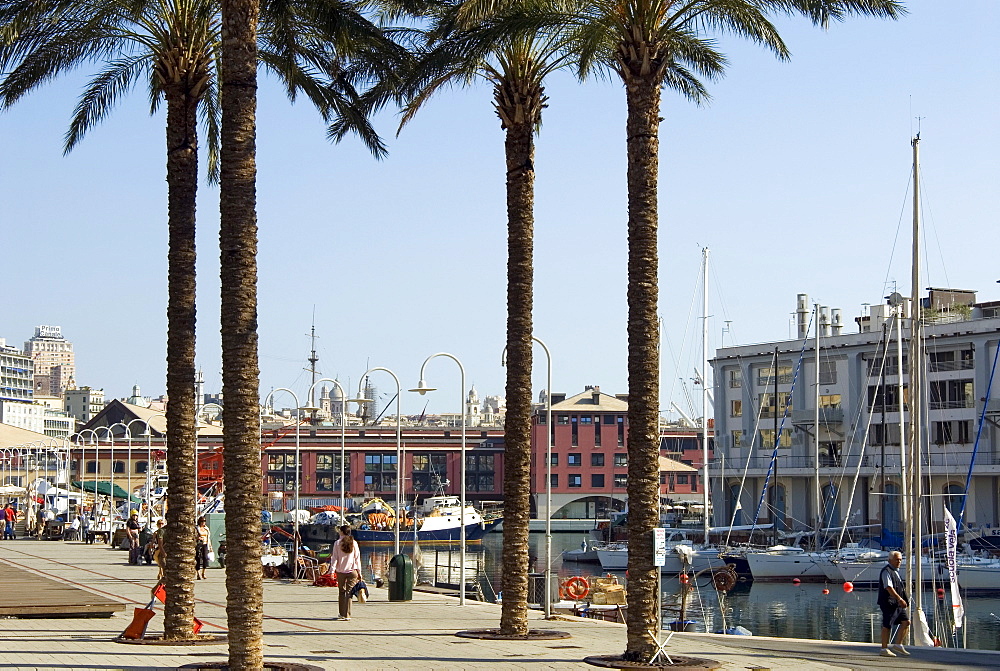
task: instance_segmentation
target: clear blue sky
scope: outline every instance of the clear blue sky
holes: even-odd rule
[[[977,289],[981,300],[998,299],[995,233],[1000,213],[1000,135],[997,131],[1000,1],[913,0],[901,21],[852,20],[824,32],[798,20],[781,22],[793,59],[783,64],[751,45],[722,40],[731,63],[727,78],[711,84],[712,103],[699,109],[670,92],[663,94],[660,166],[660,310],[664,320],[663,405],[685,404],[680,378],[689,379],[700,357],[699,248],[711,248],[711,350],[719,346],[727,319],[726,345],[787,338],[796,292],[843,311],[846,323],[887,294],[886,280],[909,294],[909,141],[921,116],[927,259],[925,285]],[[396,140],[394,114],[383,115],[378,125],[390,141],[390,157],[376,163],[356,139],[330,145],[318,116],[305,104],[289,105],[279,88],[266,81],[259,92],[258,161],[261,392],[286,386],[305,396],[310,322],[315,305],[321,372],[354,385],[368,366],[385,366],[399,374],[404,389],[415,386],[421,361],[436,351],[457,354],[481,395],[504,393],[506,213],[504,203],[503,137],[485,86],[447,92],[432,101]],[[164,116],[150,117],[141,87],[68,157],[61,156],[62,139],[83,78],[62,78],[0,116],[0,189],[5,266],[0,335],[19,347],[39,324],[60,325],[77,350],[78,383],[104,388],[109,396],[127,396],[134,383],[148,396],[164,392],[166,272]],[[542,131],[537,141],[535,333],[553,350],[554,390],[575,393],[594,383],[609,393],[626,392],[626,207],[623,91],[617,81],[578,83],[567,73],[550,78]],[[199,360],[210,392],[221,389],[218,299],[218,191],[203,183],[199,194]],[[423,398],[404,393],[403,412],[453,412],[458,406],[458,373],[451,361],[435,360],[427,379],[442,390]],[[536,349],[536,394],[545,384],[543,355]],[[374,378],[383,393],[395,389],[388,375]]]

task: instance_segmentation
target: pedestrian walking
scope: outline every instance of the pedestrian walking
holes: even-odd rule
[[[198,519],[197,527],[195,531],[196,535],[195,564],[197,579],[206,579],[205,571],[209,561],[210,539],[210,532],[208,528],[206,518],[203,516]]]
[[[79,518],[81,522],[81,533],[85,544],[94,544],[94,535],[91,531],[91,517],[92,511],[89,513],[85,512],[81,514]]]
[[[3,528],[3,540],[13,540],[16,539],[14,527],[17,515],[17,511],[10,502],[2,509],[0,509],[0,524]]]
[[[350,525],[339,526],[340,538],[333,548],[330,571],[335,572],[338,581],[339,595],[339,620],[350,620],[353,587],[361,577],[361,567],[360,550],[352,535]]]
[[[882,612],[881,647],[880,655],[890,657],[911,655],[903,646],[909,626],[909,619],[907,609],[908,603],[903,581],[898,571],[902,558],[900,551],[894,551],[889,554],[888,563],[880,572],[877,602]],[[890,647],[892,628],[898,627],[895,638],[897,642]]]

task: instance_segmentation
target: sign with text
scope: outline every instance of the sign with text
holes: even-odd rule
[[[663,528],[654,528],[653,533],[654,565],[662,568],[665,564],[667,551],[666,546],[666,530]]]

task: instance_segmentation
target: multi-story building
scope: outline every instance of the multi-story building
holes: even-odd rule
[[[715,385],[715,423],[725,474],[713,483],[716,523],[750,523],[759,509],[758,523],[774,522],[786,529],[809,529],[819,522],[826,526],[879,524],[888,535],[901,532],[902,472],[908,456],[902,446],[911,444],[908,344],[910,328],[907,301],[896,295],[893,302],[902,322],[902,345],[894,328],[889,306],[873,305],[870,314],[857,319],[859,333],[843,333],[838,312],[819,308],[819,374],[814,331],[807,333],[810,314],[807,296],[799,295],[799,339],[718,349],[713,361]],[[989,389],[1000,336],[1000,303],[975,303],[974,292],[933,289],[923,301],[925,346],[924,415],[921,452],[929,519],[935,529],[941,529],[944,505],[958,518],[970,466],[974,462],[964,520],[975,527],[1000,523],[1000,443],[998,439],[999,403]],[[980,417],[985,419],[973,462]]]
[[[7,345],[5,339],[0,338],[0,401],[32,402],[34,387],[33,383],[34,365],[30,356],[15,348]]]
[[[69,415],[84,424],[88,422],[102,410],[105,404],[104,389],[94,389],[88,386],[78,388],[72,387],[65,390],[64,395],[64,408]]]
[[[628,398],[626,394],[612,395],[601,392],[599,386],[587,386],[583,392],[568,398],[564,393],[553,393],[551,399],[552,425],[552,456],[551,469],[552,515],[553,519],[606,519],[611,512],[623,510],[627,501],[628,461]],[[698,429],[670,427],[662,431],[660,450],[660,489],[663,500],[693,501],[702,490],[699,469],[703,462]],[[533,415],[532,440],[533,498],[537,517],[546,517],[545,457],[547,448],[546,407],[544,402],[536,405]]]
[[[34,391],[42,395],[61,396],[75,376],[75,356],[72,343],[63,337],[60,327],[42,325],[35,328],[34,336],[25,342],[24,350],[34,363]]]

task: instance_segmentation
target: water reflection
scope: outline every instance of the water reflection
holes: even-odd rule
[[[726,612],[724,623],[718,596],[710,580],[706,577],[690,585],[684,618],[697,621],[692,631],[718,631],[725,627],[744,626],[756,635],[846,641],[871,642],[878,639],[880,622],[875,590],[857,589],[847,594],[840,585],[773,583],[740,583],[723,599]],[[968,648],[1000,650],[1000,597],[975,595],[965,599],[968,622],[966,635]],[[468,570],[481,576],[487,600],[504,587],[501,567],[502,533],[491,533],[478,545],[469,544],[466,560]],[[420,546],[418,580],[434,583],[436,565],[438,582],[458,583],[460,554],[458,546]],[[580,533],[557,533],[552,536],[553,571],[560,577],[604,575],[599,565],[563,562],[560,555],[565,550],[578,549],[585,535]],[[385,576],[393,548],[362,548],[362,561],[366,574]],[[681,586],[677,580],[663,578],[664,623],[679,617],[681,602]],[[543,534],[532,533],[528,539],[531,571],[544,572],[545,539]],[[951,603],[947,600],[939,600],[929,590],[924,597],[925,610],[933,633],[936,617],[943,622]],[[944,628],[938,635],[950,641],[951,628]],[[412,545],[401,548],[405,554],[413,555]],[[619,581],[626,583],[624,572],[618,572]],[[830,593],[822,594],[825,586]]]

